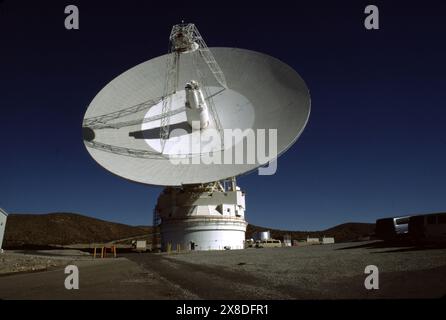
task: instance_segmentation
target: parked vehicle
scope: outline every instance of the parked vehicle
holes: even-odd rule
[[[402,217],[395,217],[379,219],[376,222],[375,233],[377,238],[384,240],[393,240],[408,237],[409,228],[408,228],[410,216],[404,216]]]
[[[409,234],[412,239],[418,242],[427,241],[446,241],[446,213],[437,213],[435,214],[430,214],[414,216],[410,217],[409,222]]]
[[[282,247],[282,244],[280,240],[269,239],[267,240],[256,241],[256,248],[267,248],[278,247]]]

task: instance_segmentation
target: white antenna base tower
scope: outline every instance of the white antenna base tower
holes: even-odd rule
[[[210,250],[243,249],[247,224],[245,217],[245,194],[234,183],[228,184],[231,188],[225,189],[220,182],[207,184],[186,186],[181,188],[166,188],[159,197],[156,208],[161,221],[160,227],[161,239],[161,247],[162,251],[177,250],[183,251],[194,250]]]

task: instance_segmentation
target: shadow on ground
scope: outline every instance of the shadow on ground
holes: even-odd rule
[[[384,249],[388,248],[389,250],[374,252],[372,253],[389,253],[400,252],[419,251],[441,249],[446,249],[446,243],[415,243],[411,240],[397,240],[393,241],[379,241],[363,244],[341,248],[335,250],[340,250],[361,249],[359,248],[368,249]]]

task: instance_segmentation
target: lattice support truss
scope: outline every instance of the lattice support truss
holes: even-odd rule
[[[180,56],[182,52],[198,51],[200,56],[204,61],[219,84],[227,90],[227,84],[224,74],[215,59],[198,30],[194,24],[179,24],[173,26],[169,39],[170,41],[170,49],[167,61],[166,78],[163,99],[162,113],[160,130],[161,150],[163,153],[166,141],[169,137],[170,120],[170,116],[164,116],[171,112],[172,96],[176,91],[178,86],[178,77]],[[214,105],[204,82],[204,76],[200,71],[197,63],[195,63],[195,67],[200,78],[200,81],[205,91],[205,95],[208,99],[208,105],[216,127],[220,134],[222,149],[224,143],[222,126]]]
[[[209,49],[201,36],[195,26],[196,36],[197,36],[196,40],[199,45],[199,51],[201,56],[208,66],[210,70],[218,82],[226,89],[228,88],[227,85],[225,76],[220,67],[216,61],[213,55]]]
[[[160,114],[149,117],[143,117],[131,120],[125,121],[119,121],[113,122],[113,120],[119,120],[127,115],[149,109],[153,106],[159,103],[162,99],[158,100],[151,100],[138,105],[136,109],[135,106],[118,111],[112,113],[90,118],[85,119],[83,123],[83,127],[88,127],[95,130],[104,129],[119,129],[125,127],[136,125],[139,125],[143,123],[159,120],[163,117],[170,117],[185,111],[185,107],[180,108],[173,110],[168,113],[164,114]],[[129,112],[128,110],[133,110]]]
[[[170,118],[174,115],[185,111],[185,107],[172,110],[172,97],[178,89],[179,71],[179,65],[181,53],[194,51],[194,55],[193,59],[196,72],[204,94],[208,104],[208,108],[216,128],[220,134],[221,142],[221,147],[224,148],[223,129],[217,112],[214,104],[212,96],[222,92],[220,91],[212,95],[207,88],[204,75],[200,69],[199,59],[202,58],[217,81],[223,88],[222,90],[227,89],[226,79],[221,69],[194,24],[179,24],[173,26],[169,39],[170,44],[169,54],[166,63],[166,75],[164,88],[162,97],[146,101],[139,104],[106,114],[89,118],[84,120],[83,126],[94,130],[105,129],[117,129],[142,123],[160,120],[160,131],[161,153],[115,146],[94,141],[87,141],[85,142],[89,147],[108,152],[132,157],[145,158],[164,158],[163,153],[166,141],[169,139],[170,129]],[[135,114],[149,109],[162,101],[162,110],[161,114],[150,117],[130,120],[125,120],[125,117],[135,115]]]
[[[158,103],[162,99],[152,99],[154,100],[149,100],[133,106],[126,108],[110,113],[84,119],[83,124],[84,127],[89,127],[93,129],[100,129],[110,127],[114,125],[111,121],[123,118],[127,116],[132,115],[141,111],[150,109],[150,108]]]
[[[126,156],[138,158],[161,159],[166,159],[166,157],[159,153],[145,150],[136,149],[117,146],[112,145],[99,142],[95,141],[83,141],[88,147],[107,152]]]
[[[160,241],[160,232],[161,218],[158,211],[158,205],[154,208],[153,212],[152,231],[152,250],[153,252],[157,252],[159,248],[158,248]]]
[[[167,60],[166,78],[163,97],[163,100],[161,118],[160,131],[161,153],[163,153],[166,141],[169,137],[170,120],[170,116],[167,116],[171,113],[172,95],[176,92],[178,85],[178,74],[180,54],[177,50],[169,53]]]

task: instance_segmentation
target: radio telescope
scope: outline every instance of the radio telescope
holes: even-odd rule
[[[245,193],[236,185],[236,176],[250,172],[272,161],[291,146],[301,134],[308,120],[310,109],[310,95],[302,78],[290,67],[277,59],[262,53],[236,48],[208,47],[194,24],[183,24],[173,25],[169,39],[170,49],[167,54],[139,64],[115,78],[97,94],[88,107],[83,122],[83,141],[90,155],[105,169],[119,176],[135,182],[165,187],[158,199],[154,212],[154,225],[161,234],[161,249],[175,248],[199,250],[243,249],[247,223],[245,219]],[[259,141],[267,142],[264,156],[259,156]],[[250,133],[257,134],[256,141],[252,142]],[[271,137],[266,132],[276,132]]]

